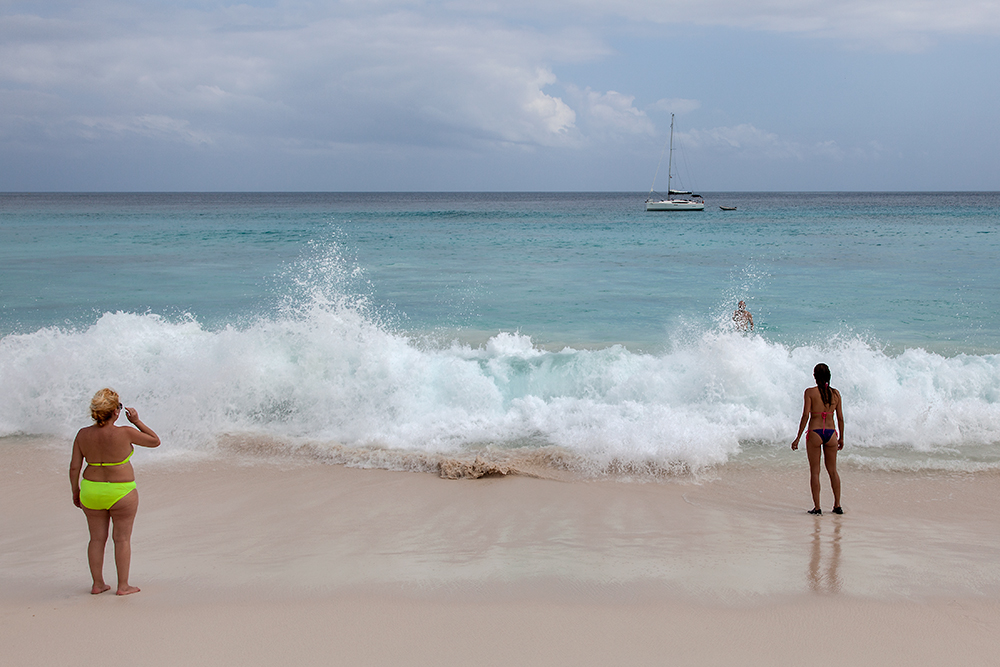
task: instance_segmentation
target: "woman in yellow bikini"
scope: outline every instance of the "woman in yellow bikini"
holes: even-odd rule
[[[97,392],[91,402],[91,414],[96,424],[80,430],[75,438],[69,472],[74,504],[83,509],[88,521],[90,536],[88,559],[93,581],[92,594],[98,594],[110,589],[103,579],[104,554],[109,532],[109,524],[113,523],[112,537],[115,544],[115,560],[118,578],[117,595],[124,595],[139,592],[139,588],[128,584],[131,551],[130,540],[138,503],[138,498],[133,467],[129,461],[136,445],[153,448],[160,444],[160,438],[141,421],[135,409],[123,407],[116,391],[106,388]],[[127,418],[137,428],[116,426],[115,423],[123,409]],[[80,473],[85,459],[87,464],[81,480]]]
[[[844,420],[840,393],[829,385],[831,374],[828,365],[820,363],[814,367],[814,377],[817,384],[805,390],[803,411],[797,435],[791,446],[791,450],[797,450],[800,439],[808,423],[808,431],[806,443],[810,469],[810,482],[814,508],[808,513],[818,515],[823,513],[820,507],[820,459],[823,458],[829,475],[834,496],[833,514],[844,514],[841,505],[841,484],[836,465],[837,453],[844,448]],[[835,414],[839,431],[832,427]]]

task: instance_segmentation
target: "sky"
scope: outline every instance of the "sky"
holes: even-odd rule
[[[698,191],[1000,191],[1000,0],[369,0],[321,1],[101,0],[0,1],[0,191],[649,191],[665,191],[671,114],[675,115],[675,174],[681,186]]]

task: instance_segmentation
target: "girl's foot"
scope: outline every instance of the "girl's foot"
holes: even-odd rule
[[[809,514],[817,515],[821,515],[823,511],[819,508],[815,508],[813,509],[808,511]]]
[[[832,512],[835,514],[840,514],[840,515],[844,514],[842,507],[838,506],[837,506],[833,508]]]
[[[91,594],[96,595],[104,592],[110,589],[110,586],[102,582],[100,583],[94,583],[92,587]]]
[[[116,594],[120,596],[127,595],[139,592],[141,591],[138,587],[126,585],[127,586],[119,586]]]

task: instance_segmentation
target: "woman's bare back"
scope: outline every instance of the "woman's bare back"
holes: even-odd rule
[[[823,428],[832,428],[834,423],[834,418],[841,403],[840,393],[835,388],[830,388],[831,396],[831,404],[824,403],[818,387],[813,386],[807,389],[805,393],[809,404],[808,410],[810,415],[809,425],[808,429]]]
[[[136,429],[129,427],[120,427],[109,423],[102,426],[91,426],[81,429],[77,434],[76,443],[88,464],[118,464],[128,458],[133,450],[133,434],[140,434]],[[108,465],[102,466],[88,465],[84,472],[84,478],[94,481],[105,482],[125,482],[135,480],[134,471],[130,462],[126,462],[119,465]]]

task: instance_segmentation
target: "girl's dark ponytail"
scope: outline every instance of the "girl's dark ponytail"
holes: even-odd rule
[[[831,375],[829,367],[823,363],[819,363],[814,368],[814,376],[824,405],[832,405],[832,391],[829,385]]]

